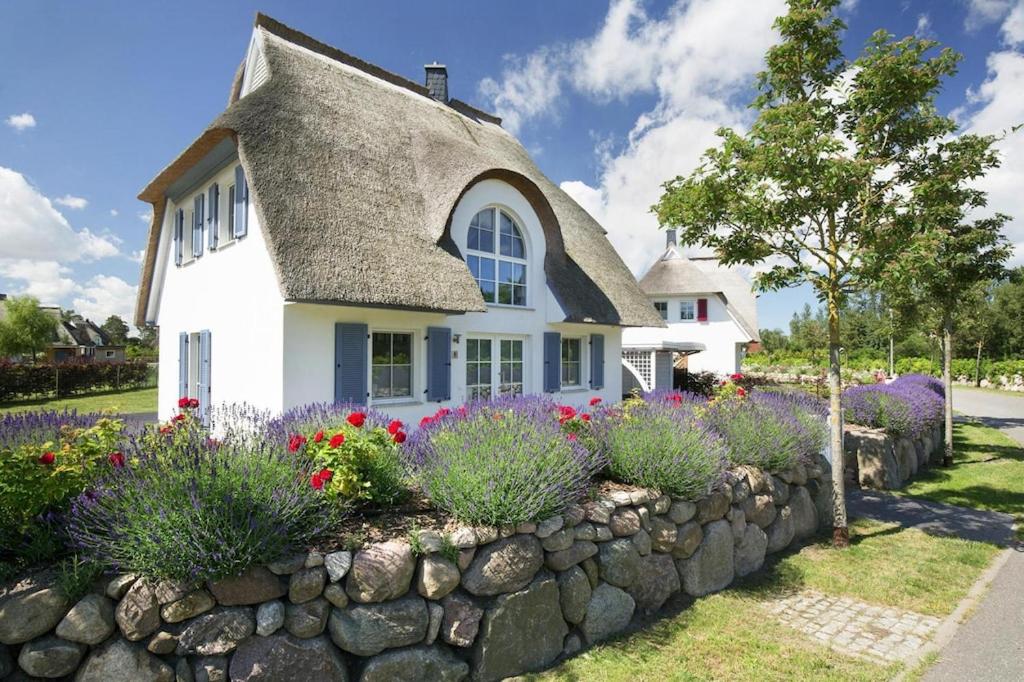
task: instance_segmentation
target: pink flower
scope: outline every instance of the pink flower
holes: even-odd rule
[[[361,428],[365,422],[366,417],[365,413],[361,412],[353,412],[347,417],[347,421],[353,426],[357,428]]]
[[[403,423],[399,420],[394,420],[389,423],[387,429],[388,433],[392,435],[397,434],[404,427]]]
[[[55,457],[54,452],[50,451],[45,451],[38,459],[39,463],[46,465],[50,465],[54,463]]]
[[[568,435],[567,433],[567,438],[569,441],[574,442],[578,440],[577,434],[573,433],[569,433]]]
[[[120,452],[113,452],[108,455],[108,459],[112,466],[116,468],[120,468],[124,466],[125,462],[124,455]]]
[[[328,445],[332,448],[336,448],[345,442],[345,434],[340,432],[331,437]]]
[[[594,397],[590,399],[589,404],[592,407],[597,405],[601,403],[602,402],[602,398],[598,397]]]

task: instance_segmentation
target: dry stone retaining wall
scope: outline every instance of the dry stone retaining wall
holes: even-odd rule
[[[421,557],[403,539],[374,544],[353,553],[304,554],[221,581],[201,585],[158,582],[121,575],[105,579],[93,592],[72,604],[45,579],[27,579],[0,594],[0,679],[67,678],[82,682],[118,680],[173,682],[220,680],[494,680],[541,669],[625,630],[639,613],[656,611],[674,594],[681,591],[696,597],[724,589],[736,578],[759,569],[767,556],[813,534],[820,525],[831,523],[831,489],[822,468],[801,466],[773,475],[751,468],[734,469],[722,490],[694,503],[639,489],[618,490],[540,523],[501,528],[459,528],[449,538],[460,550],[456,562],[442,556],[439,533],[420,531]]]
[[[851,425],[845,426],[844,441],[844,455],[845,475],[848,480],[862,487],[882,490],[899,488],[922,468],[942,462],[944,440],[942,422],[934,424],[927,433],[916,439],[890,436],[883,430]]]

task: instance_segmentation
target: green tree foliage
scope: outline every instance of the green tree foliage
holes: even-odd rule
[[[57,320],[41,308],[38,300],[30,296],[20,296],[6,299],[3,303],[6,310],[4,318],[0,320],[0,356],[6,357],[24,355],[30,355],[34,361],[38,353],[52,342]]]
[[[780,351],[787,350],[789,346],[789,338],[783,330],[777,329],[760,329],[761,344],[764,351],[770,353]]]
[[[129,328],[122,318],[116,315],[110,315],[100,328],[109,336],[112,345],[124,345],[128,338]]]
[[[707,152],[693,174],[668,181],[655,209],[662,227],[677,229],[681,243],[714,249],[725,264],[771,264],[756,280],[760,290],[774,290],[809,283],[827,310],[829,342],[830,442],[833,455],[834,520],[836,545],[848,543],[844,490],[840,390],[841,308],[849,294],[865,291],[920,224],[905,217],[923,212],[916,188],[927,182],[932,166],[921,161],[957,128],[953,119],[938,114],[933,100],[944,79],[955,73],[959,55],[948,49],[937,51],[935,42],[911,37],[896,39],[883,30],[873,34],[856,60],[847,60],[840,50],[844,23],[834,15],[840,0],[790,0],[788,13],[774,22],[782,40],[766,54],[767,69],[758,76],[758,94],[751,106],[758,115],[745,135],[730,129],[719,129],[720,144]]]

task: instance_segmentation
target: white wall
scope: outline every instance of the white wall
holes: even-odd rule
[[[664,341],[702,343],[707,350],[688,356],[688,369],[693,372],[710,371],[719,374],[729,374],[739,371],[742,357],[741,348],[749,339],[732,317],[721,299],[715,294],[697,294],[686,297],[652,297],[651,301],[668,301],[668,328],[645,327],[624,329],[622,344],[640,346],[657,344]],[[706,322],[680,320],[680,301],[691,300],[695,302],[698,298],[706,298],[708,302],[708,318]]]
[[[175,410],[178,396],[178,376],[179,332],[211,331],[211,400],[214,405],[244,402],[276,412],[282,409],[283,302],[277,279],[251,199],[249,203],[247,236],[232,242],[226,241],[226,229],[222,230],[218,249],[210,252],[207,239],[201,258],[190,259],[191,215],[194,195],[207,191],[211,183],[218,182],[220,189],[220,222],[226,227],[228,214],[228,187],[234,184],[234,171],[237,161],[233,161],[179,199],[179,204],[168,202],[164,217],[151,305],[160,328],[159,399],[158,410],[160,418],[166,418]],[[186,226],[185,263],[180,267],[175,266],[173,243],[173,213],[179,206],[184,209]]]

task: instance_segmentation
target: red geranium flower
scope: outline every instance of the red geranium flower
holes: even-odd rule
[[[55,459],[55,454],[51,451],[45,451],[38,459],[39,463],[45,465],[49,465],[53,463]]]
[[[591,406],[595,406],[601,403],[602,402],[602,398],[598,397],[594,397],[590,399],[589,404]]]
[[[124,466],[125,462],[125,458],[121,452],[113,452],[108,455],[108,459],[112,466],[116,468],[120,468]]]
[[[746,395],[746,391],[741,387],[740,386],[737,390],[737,394],[739,397],[743,397]]]
[[[450,408],[442,407],[434,414],[435,420],[445,416],[449,415],[451,412]]]
[[[577,441],[577,434],[573,433],[570,433],[566,435],[568,440],[573,442]]]
[[[406,441],[406,434],[402,431],[397,431],[393,436],[393,440],[396,444],[400,444]]]
[[[319,473],[317,473],[312,475],[310,481],[311,487],[317,490],[321,490],[324,485],[324,480],[321,478]]]
[[[329,446],[332,448],[336,448],[345,442],[345,437],[344,433],[339,432],[332,436],[329,442]]]
[[[357,428],[361,428],[365,421],[366,416],[365,413],[359,412],[353,412],[347,417],[347,421],[353,426]]]
[[[179,422],[184,420],[186,416],[182,413],[180,413],[173,416],[172,421]]]
[[[187,397],[181,397],[178,401],[178,407],[183,409],[184,408],[188,407],[189,403],[189,398]]]
[[[591,416],[585,413],[580,415],[580,419],[583,421],[588,422],[591,420]]]
[[[188,407],[191,409],[195,409],[199,407],[199,400],[196,398],[191,398],[188,402]]]
[[[571,406],[566,405],[558,406],[559,416],[558,420],[560,424],[562,424],[576,417],[577,413],[575,409]]]
[[[323,430],[319,430],[315,435],[313,439],[315,443],[321,443],[324,437],[324,432]]]
[[[389,424],[387,428],[389,434],[393,435],[399,432],[403,427],[403,423],[399,420],[392,420]]]
[[[435,420],[429,416],[425,416],[420,420],[419,425],[421,428],[430,424]]]
[[[322,481],[326,482],[330,481],[333,477],[333,473],[330,469],[324,468],[317,474]]]
[[[172,426],[168,424],[168,425],[161,426],[159,429],[159,433],[163,434],[165,435],[170,433],[172,428]]]
[[[291,436],[288,446],[289,451],[295,452],[307,442],[307,440],[303,435],[295,434]]]

